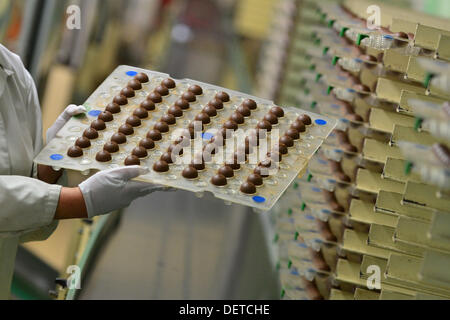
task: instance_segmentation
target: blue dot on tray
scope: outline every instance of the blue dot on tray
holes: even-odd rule
[[[254,196],[253,199],[256,203],[264,203],[266,200],[264,197],[258,196]]]
[[[88,114],[89,116],[96,117],[100,115],[102,111],[98,110],[91,110]]]
[[[312,191],[317,192],[321,192],[321,189],[317,188],[312,188]]]
[[[127,75],[131,77],[136,76],[138,73],[135,71],[127,71],[126,74]]]
[[[315,122],[316,124],[322,126],[327,124],[327,121],[321,119],[317,119]]]
[[[302,248],[307,248],[307,245],[305,243],[301,243],[298,245]]]
[[[50,156],[50,159],[57,161],[59,161],[63,159],[64,157],[63,155],[59,154],[54,154]]]
[[[209,133],[204,133],[202,136],[203,139],[208,140],[212,139],[214,136],[213,134]]]

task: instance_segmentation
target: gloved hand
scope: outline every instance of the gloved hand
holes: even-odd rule
[[[64,111],[57,119],[53,125],[47,130],[46,137],[46,142],[48,143],[53,139],[55,138],[57,134],[71,118],[73,116],[84,113],[87,111],[84,106],[79,106],[71,104]]]
[[[136,199],[147,195],[156,191],[164,190],[167,188],[143,182],[131,181],[132,179],[149,172],[148,168],[144,168],[139,166],[129,166],[103,171],[98,173],[88,179],[79,185],[81,191],[84,198],[89,218],[99,215],[106,214],[119,209],[127,207]]]

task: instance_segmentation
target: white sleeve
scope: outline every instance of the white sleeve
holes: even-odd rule
[[[18,176],[0,176],[0,232],[3,236],[8,232],[10,235],[19,234],[43,227],[48,226],[53,222],[58,203],[61,190],[62,187],[57,185],[50,185],[35,179]]]

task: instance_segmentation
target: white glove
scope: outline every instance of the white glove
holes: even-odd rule
[[[79,187],[83,195],[89,218],[99,215],[107,214],[113,211],[127,207],[136,199],[147,195],[155,191],[165,190],[166,188],[148,183],[133,181],[130,180],[148,172],[150,169],[137,166],[129,166],[103,171],[98,173],[88,179],[79,185]]]
[[[57,134],[71,118],[72,117],[86,112],[87,111],[85,107],[83,106],[79,106],[71,104],[64,111],[57,119],[53,125],[47,130],[46,137],[46,142],[48,143],[55,138]]]

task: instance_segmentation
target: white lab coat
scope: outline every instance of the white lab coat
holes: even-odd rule
[[[22,241],[39,240],[44,240],[52,233],[56,225],[53,221],[62,186],[46,184],[36,179],[37,171],[33,163],[34,157],[40,152],[43,145],[41,112],[35,85],[30,75],[25,69],[19,57],[0,45],[0,238],[20,237]]]

